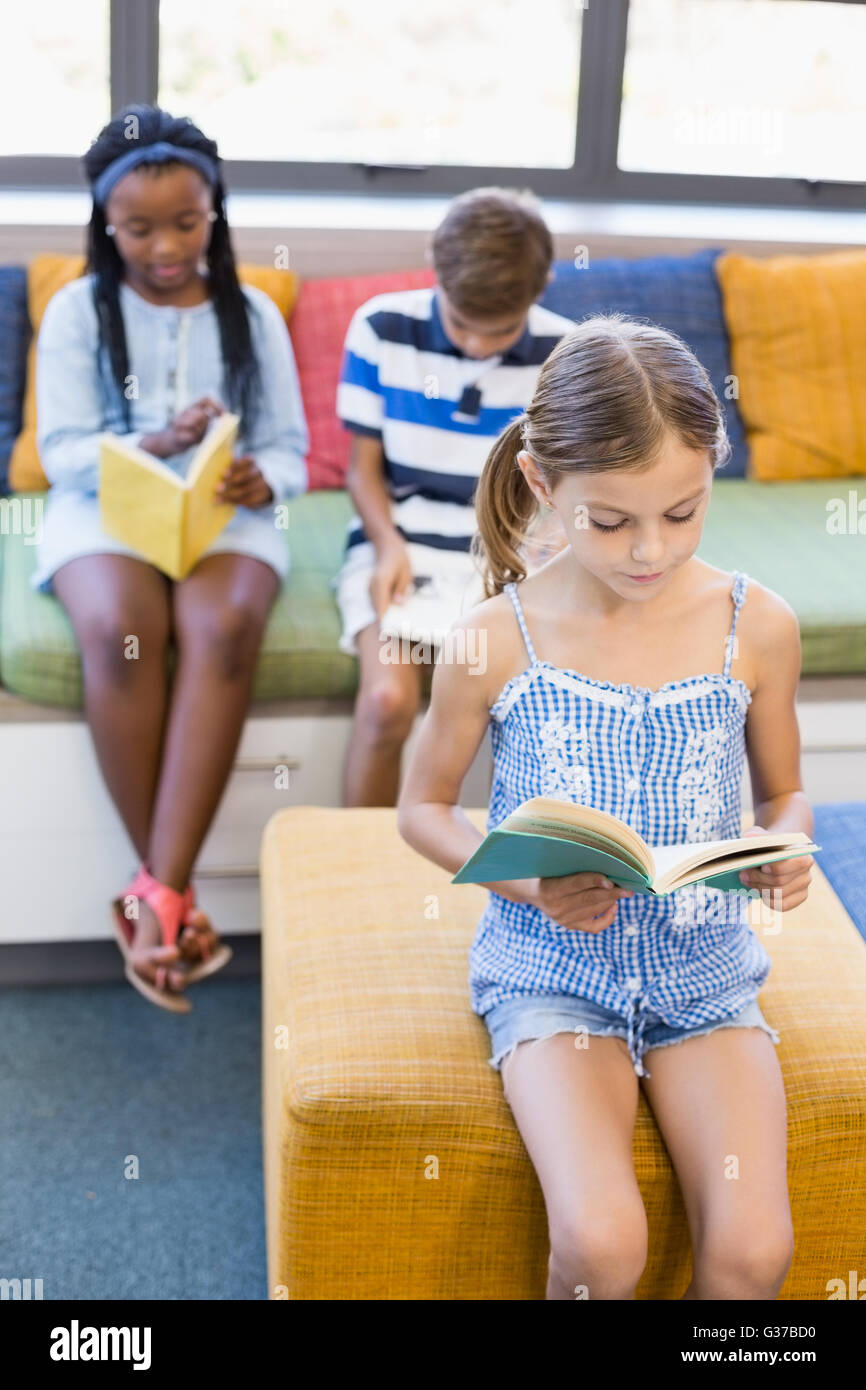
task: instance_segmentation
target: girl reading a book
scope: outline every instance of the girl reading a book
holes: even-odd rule
[[[747,749],[756,804],[754,830],[812,832],[812,814],[802,789],[794,699],[799,677],[799,633],[794,614],[784,600],[739,572],[729,574],[696,557],[716,471],[729,457],[722,412],[705,371],[682,341],[669,332],[614,315],[586,320],[560,342],[542,368],[532,403],[506,430],[489,454],[477,491],[477,543],[488,598],[456,625],[486,632],[487,671],[458,662],[436,666],[431,701],[399,803],[400,832],[420,852],[454,874],[484,838],[458,806],[461,783],[489,726],[495,760],[487,830],[533,796],[550,796],[608,811],[657,846],[737,837],[741,835],[741,781]],[[471,1005],[490,1029],[492,1058],[544,1191],[551,1243],[548,1298],[631,1299],[647,1259],[647,1223],[631,1157],[639,1083],[652,1108],[681,1183],[692,1236],[693,1272],[686,1299],[776,1299],[793,1255],[787,1186],[785,1095],[772,1030],[756,1001],[771,961],[748,922],[747,895],[696,885],[659,897],[613,888],[600,874],[493,883],[470,952]],[[788,911],[806,898],[812,857],[798,856],[740,875],[745,886],[772,890],[772,907]],[[570,543],[527,579],[520,542],[541,506],[558,512]]]
[[[278,307],[261,290],[239,285],[231,244],[217,146],[190,122],[153,107],[130,106],[104,128],[83,159],[93,196],[86,274],[57,292],[46,309],[37,347],[38,445],[51,488],[33,586],[55,594],[69,614],[81,652],[85,709],[103,776],[142,865],[113,906],[113,920],[130,981],[154,1002],[180,1013],[192,1007],[182,989],[225,964],[231,953],[196,905],[190,875],[228,777],[244,721],[264,623],[288,569],[289,552],[272,504],[305,489],[308,439],[290,340]],[[226,408],[241,417],[235,457],[221,477],[215,496],[237,510],[184,580],[176,582],[101,529],[99,495],[100,433],[112,432],[184,474],[210,422]],[[167,681],[167,649],[171,641],[175,654],[173,678]]]

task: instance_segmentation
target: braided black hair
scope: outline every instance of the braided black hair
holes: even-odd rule
[[[252,341],[248,303],[239,284],[224,205],[225,188],[220,172],[211,191],[216,219],[212,224],[207,257],[210,291],[218,321],[225,377],[224,386],[228,406],[241,417],[241,433],[249,439],[261,389],[261,376]],[[113,238],[107,234],[104,210],[94,201],[87,237],[87,271],[94,274],[93,296],[99,325],[100,344],[107,353],[127,429],[131,430],[130,402],[124,388],[129,374],[129,360],[119,295],[124,267]],[[131,148],[127,133],[131,116],[138,122],[137,144],[145,146],[161,141],[203,152],[220,165],[216,143],[205,136],[188,118],[175,118],[157,106],[129,104],[103,128],[81,161],[91,186],[102,170]],[[144,162],[140,167],[153,167]]]

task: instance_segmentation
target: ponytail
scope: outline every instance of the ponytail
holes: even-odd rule
[[[538,512],[538,505],[517,460],[517,456],[524,447],[523,432],[529,416],[525,413],[512,421],[494,443],[483,468],[475,494],[477,530],[473,538],[470,552],[482,577],[485,599],[501,593],[506,583],[523,581],[527,574],[526,557],[521,551],[532,522]]]

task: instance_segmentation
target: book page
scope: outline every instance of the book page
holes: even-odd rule
[[[655,873],[653,852],[640,835],[623,821],[607,812],[581,803],[567,802],[556,798],[540,796],[532,798],[518,806],[502,823],[502,828],[510,828],[515,819],[520,822],[520,828],[536,833],[555,835],[560,826],[568,830],[585,829],[605,837],[624,850],[649,878],[653,878]]]
[[[203,439],[192,462],[186,479],[185,508],[181,557],[181,578],[186,576],[213,540],[231,519],[236,509],[232,503],[215,503],[214,495],[219,479],[230,463],[239,425],[239,416],[224,412],[213,422]]]
[[[480,601],[480,595],[476,594],[463,576],[450,578],[446,573],[434,576],[422,575],[413,576],[414,588],[401,603],[394,602],[384,612],[378,628],[382,635],[436,647],[440,646],[453,624]]]
[[[181,558],[181,538],[185,491],[182,479],[161,461],[109,434],[101,437],[99,498],[102,529],[108,535],[120,541],[166,574],[178,576]]]
[[[609,836],[585,827],[567,827],[559,822],[544,822],[536,818],[525,819],[512,812],[497,828],[505,833],[545,834],[552,838],[599,849],[613,856],[635,869],[644,876],[647,872],[646,866],[635,856],[625,849],[621,843]]]
[[[708,871],[719,873],[729,868],[756,865],[796,854],[807,854],[817,848],[804,832],[780,832],[723,840],[711,841],[685,846],[655,846],[652,851],[657,870],[652,883],[657,890],[663,892],[706,876]]]
[[[167,482],[180,489],[185,488],[185,482],[182,476],[170,467],[167,462],[113,434],[106,432],[100,435],[101,452],[105,448],[114,455],[118,455],[129,462],[163,478]]]

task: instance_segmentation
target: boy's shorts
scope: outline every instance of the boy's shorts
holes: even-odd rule
[[[529,995],[496,1004],[483,1018],[490,1034],[493,1053],[488,1064],[498,1071],[507,1057],[520,1042],[546,1039],[560,1032],[584,1030],[589,1035],[619,1037],[628,1042],[627,1020],[615,1011],[578,996],[562,995]],[[730,1017],[684,1028],[668,1025],[657,1015],[647,1009],[642,1051],[673,1044],[726,1027],[757,1027],[768,1033],[777,1046],[780,1041],[779,1034],[767,1023],[756,999]]]

